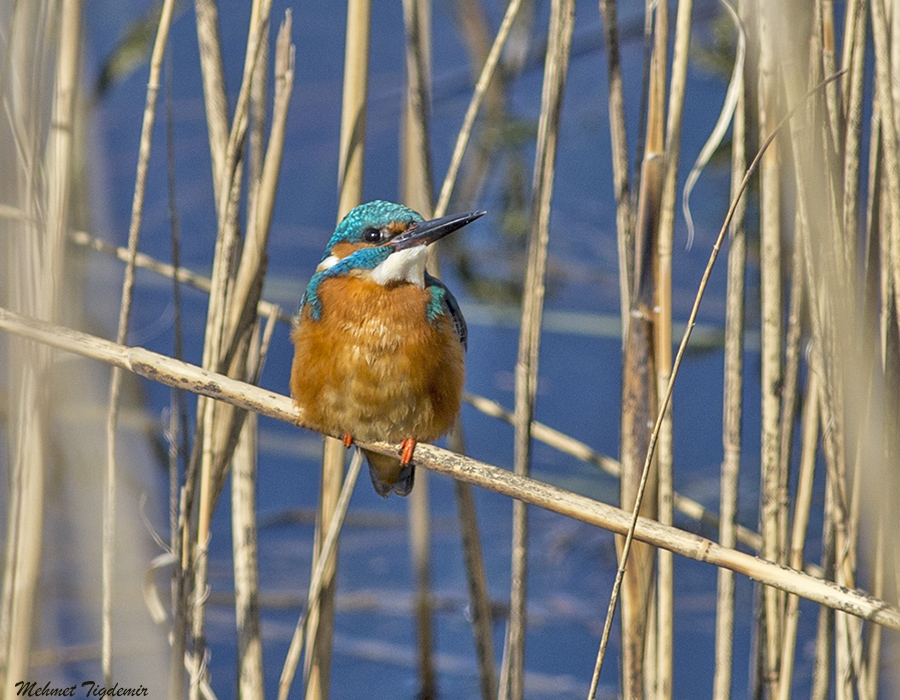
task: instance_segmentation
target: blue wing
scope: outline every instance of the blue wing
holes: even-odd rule
[[[439,295],[442,300],[444,307],[449,313],[453,322],[454,328],[464,349],[467,350],[467,326],[464,318],[458,303],[454,296],[443,282],[426,271],[425,276],[425,284],[426,288],[436,287],[439,291]]]

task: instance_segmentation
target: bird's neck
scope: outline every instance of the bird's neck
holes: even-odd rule
[[[413,284],[422,289],[425,287],[425,266],[427,258],[427,246],[417,246],[391,253],[388,257],[372,267],[363,267],[353,268],[353,274],[374,281],[383,286],[405,282]],[[333,254],[323,259],[317,268],[317,272],[323,272],[330,269],[343,259]]]

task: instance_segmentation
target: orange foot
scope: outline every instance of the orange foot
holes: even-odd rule
[[[417,442],[417,440],[413,438],[409,438],[402,441],[401,446],[401,467],[405,467],[409,465],[412,460],[413,455]]]
[[[352,435],[348,433],[344,433],[342,437],[343,444],[347,448],[351,448],[353,441]]]

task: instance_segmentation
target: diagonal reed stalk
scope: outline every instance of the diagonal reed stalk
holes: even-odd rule
[[[617,508],[424,443],[417,447],[418,464],[429,469],[620,534],[631,531],[633,537],[656,547],[664,547],[683,556],[740,572],[762,583],[900,631],[900,608],[859,591],[845,589],[827,580],[781,566],[749,554],[725,548],[698,535],[641,518],[636,523],[628,513]],[[124,346],[82,332],[36,320],[0,307],[0,330],[52,347],[113,365],[169,386],[175,386],[285,422],[303,425],[303,419],[289,397],[142,348]],[[397,454],[397,445],[379,442],[361,444],[363,448],[386,454]]]
[[[0,329],[27,339],[119,367],[170,386],[181,386],[194,392],[282,421],[302,424],[303,416],[298,414],[289,397],[141,348],[124,346],[78,331],[46,323],[0,308]],[[640,518],[635,533],[639,539],[694,559],[728,567],[749,575],[766,584],[900,630],[900,609],[857,591],[845,590],[827,581],[733,550],[729,550],[694,534]],[[628,514],[617,508],[543,484],[430,445],[422,444],[419,463],[426,468],[458,478],[615,532],[626,533],[632,523]],[[362,447],[386,454],[395,454],[398,446],[385,443],[365,443]]]

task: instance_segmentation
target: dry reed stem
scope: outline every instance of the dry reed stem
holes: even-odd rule
[[[494,41],[477,81],[455,144],[454,149],[434,213],[435,218],[445,215],[475,120],[488,87],[492,79],[510,31],[520,8],[522,0],[510,0]]]
[[[676,195],[691,28],[692,0],[681,0],[678,4],[666,133],[665,168],[657,238],[657,277],[656,290],[658,305],[655,322],[657,394],[661,394],[668,382],[672,357],[672,257]],[[672,697],[674,614],[674,579],[672,554],[662,549],[658,554],[657,601],[657,653],[655,665],[657,699],[666,700]],[[672,469],[674,459],[672,410],[671,405],[662,427],[658,453],[658,518],[661,523],[671,525],[673,521],[673,497]]]
[[[493,643],[491,605],[478,526],[476,510],[471,486],[458,480],[454,480],[454,487],[469,589],[471,622],[473,630],[482,696],[483,700],[491,700],[497,696],[497,681]]]
[[[203,364],[206,368],[222,369],[236,376],[244,376],[249,345],[246,336],[239,336],[229,322],[235,305],[246,305],[246,299],[233,297],[235,279],[232,272],[238,242],[237,205],[241,189],[242,172],[239,167],[247,128],[253,78],[261,54],[260,47],[267,39],[271,0],[255,0],[251,12],[242,81],[230,131],[222,127],[227,115],[222,67],[215,6],[198,0],[196,7],[207,113],[216,197],[217,231],[207,322],[204,335]],[[204,625],[208,559],[209,525],[227,465],[233,452],[244,416],[230,407],[217,407],[213,401],[199,400],[197,411],[197,437],[186,481],[188,492],[186,507],[193,510],[193,498],[197,499],[196,519],[187,516],[183,521],[186,528],[196,524],[191,630],[194,660],[191,676],[190,693],[192,700],[199,695],[199,682],[206,673]],[[261,280],[263,261],[253,258],[255,240],[251,241],[250,250],[243,251],[255,265],[247,276]],[[256,239],[264,241],[268,231],[251,228]],[[191,535],[184,531],[185,556]],[[273,134],[276,150],[280,156],[277,134]],[[184,559],[184,567],[190,571],[190,559]],[[272,187],[277,178],[270,178]]]
[[[795,499],[795,513],[791,538],[789,565],[794,566],[799,560],[802,566],[804,542],[806,538],[813,487],[813,481],[819,432],[820,412],[818,381],[818,373],[810,372],[802,419],[802,441],[797,491]],[[799,618],[799,599],[795,596],[788,596],[785,614],[785,625],[781,655],[782,664],[778,681],[778,700],[789,700],[791,696],[797,629]]]
[[[294,644],[302,644],[305,635],[304,678],[305,683],[304,694],[305,698],[327,698],[329,692],[336,591],[338,558],[337,554],[338,540],[326,548],[328,535],[327,526],[337,514],[342,489],[348,487],[343,478],[345,449],[341,441],[326,438],[323,448],[320,491],[313,545],[312,570],[319,573],[318,591],[315,596],[310,596],[307,612],[300,638],[292,642],[285,663],[285,669],[290,664],[290,677],[293,677],[296,661],[293,657]]]
[[[702,276],[680,345],[676,354],[671,377],[661,404],[654,428],[651,434],[650,443],[632,516],[632,523],[638,522],[642,496],[648,480],[656,442],[666,406],[671,399],[675,380],[696,320],[697,314],[719,251],[736,212],[741,198],[766,152],[778,133],[801,107],[805,106],[805,101],[825,84],[839,78],[841,73],[829,77],[807,92],[803,100],[794,105],[777,124],[763,143],[743,178],[736,194],[733,198],[724,222],[711,251],[707,265]],[[596,692],[596,688],[610,631],[612,616],[618,596],[624,571],[620,564],[614,584],[597,660],[589,698]],[[624,563],[627,559],[635,529],[629,528],[620,559]]]
[[[170,414],[168,431],[166,435],[169,451],[169,485],[170,551],[173,564],[170,599],[173,620],[171,625],[170,640],[168,697],[172,700],[182,699],[185,679],[185,653],[186,607],[184,603],[185,573],[174,554],[183,550],[183,528],[179,525],[182,509],[182,493],[179,465],[181,454],[187,455],[189,451],[187,404],[184,392],[174,389],[170,393]],[[166,66],[166,146],[168,198],[172,268],[173,344],[173,357],[183,359],[183,334],[181,284],[176,275],[181,263],[181,228],[176,191],[174,115],[172,90],[173,78],[173,61],[170,53]],[[126,249],[122,248],[126,260],[133,260]],[[135,250],[134,263],[137,267],[139,255]]]
[[[657,480],[656,462],[652,463],[647,480],[642,480],[640,467],[649,449],[648,427],[657,411],[657,399],[653,337],[653,309],[655,302],[653,295],[653,257],[658,207],[663,171],[662,155],[648,151],[648,158],[642,163],[637,214],[635,263],[638,268],[634,271],[635,287],[623,354],[623,365],[620,436],[621,471],[619,500],[622,505],[642,499],[644,487],[648,489],[648,497],[641,510],[642,515],[655,518],[658,504],[656,492]],[[655,659],[654,648],[647,643],[647,632],[650,612],[657,607],[651,599],[655,551],[639,543],[636,555],[624,575],[622,596],[623,600],[621,620],[622,638],[622,682],[624,695],[629,698],[642,697],[644,693],[645,673],[644,655],[648,654]],[[622,558],[624,541],[620,536],[616,541],[617,552]],[[648,121],[662,127],[659,118]],[[624,559],[620,559],[620,569],[624,569]]]
[[[841,87],[841,94],[844,100],[843,118],[844,122],[843,163],[843,232],[857,231],[859,219],[859,208],[861,149],[867,26],[865,0],[851,0],[847,3],[843,44],[844,53],[840,67],[848,71]],[[856,236],[844,235],[848,270],[856,258]]]
[[[430,135],[432,53],[431,48],[431,8],[429,0],[404,0],[402,4],[405,33],[405,58],[406,72],[405,105],[402,113],[400,167],[399,179],[402,201],[428,219],[433,216],[434,200]],[[409,500],[407,526],[415,590],[416,644],[418,655],[419,684],[418,697],[424,700],[435,697],[437,693],[433,648],[431,587],[431,522],[428,472],[420,474]],[[428,252],[430,266],[436,270],[436,250],[433,246]]]
[[[665,306],[665,293],[660,287],[666,284],[665,254],[659,247],[659,222],[665,167],[665,126],[669,28],[668,5],[648,3],[645,7],[645,47],[646,111],[642,110],[646,128],[636,186],[638,197],[636,214],[631,301],[623,349],[623,363],[620,452],[622,475],[620,482],[620,504],[631,504],[641,489],[641,469],[649,444],[648,426],[657,412],[657,354],[669,355],[666,371],[671,364],[671,349],[660,349],[655,340],[662,330],[657,328],[658,310]],[[622,582],[621,630],[622,638],[621,684],[624,697],[630,699],[655,693],[657,653],[657,601],[653,599],[655,550],[637,543]],[[658,454],[646,482],[648,497],[642,505],[641,515],[654,518],[658,517]],[[667,419],[660,430],[663,441],[668,437],[670,424]],[[617,552],[622,552],[623,540],[620,536],[616,541]],[[645,656],[654,660],[645,665]]]
[[[882,151],[887,188],[887,203],[890,215],[886,219],[888,223],[881,235],[889,240],[886,247],[888,255],[882,262],[882,267],[891,278],[890,283],[895,296],[900,290],[900,161],[898,127],[900,116],[900,104],[895,108],[892,92],[895,88],[890,59],[890,44],[884,5],[880,2],[870,1],[875,54],[876,82],[876,103],[880,116],[881,129],[880,133],[884,143]],[[900,304],[895,304],[896,325],[900,325]]]
[[[232,505],[232,528],[234,571],[235,608],[237,631],[236,683],[241,700],[260,699],[264,697],[264,671],[259,612],[259,588],[255,482],[257,470],[257,415],[251,413],[243,425],[233,460],[231,479]]]
[[[254,117],[250,143],[251,176],[248,197],[248,222],[243,251],[236,277],[231,309],[231,332],[234,337],[243,336],[242,326],[256,317],[265,269],[265,254],[283,150],[288,108],[293,85],[294,51],[291,42],[291,14],[289,10],[278,34],[275,55],[275,92],[271,133],[267,150],[263,153],[262,134],[265,118],[266,52],[258,62],[252,76]],[[257,416],[251,413],[243,424],[235,451],[232,478],[232,507],[236,619],[238,628],[238,665],[237,684],[242,698],[262,698],[264,694],[263,655],[260,635],[258,563],[255,482],[257,453],[256,444]],[[257,376],[274,326],[271,315],[261,349],[256,328],[249,340],[247,364],[257,368],[249,373]],[[254,2],[253,8],[258,23],[260,6]],[[267,47],[267,41],[261,41],[261,47]]]
[[[627,326],[630,320],[631,298],[634,287],[633,281],[634,259],[634,219],[631,202],[629,168],[623,85],[619,44],[616,0],[599,0],[599,10],[604,24],[604,42],[606,53],[608,88],[608,107],[613,173],[613,182],[616,205],[616,214],[621,316],[623,327],[623,343],[627,333]]]
[[[366,114],[370,36],[371,0],[350,0],[347,5],[347,25],[345,33],[345,50],[339,154],[337,221],[362,201],[365,154]],[[325,535],[323,528],[332,518],[338,503],[343,477],[344,451],[342,444],[326,437],[321,470],[321,486],[312,565],[314,569],[325,565],[322,592],[311,604],[308,615],[311,620],[306,624],[307,646],[303,670],[306,676],[305,697],[312,699],[328,695],[337,561],[336,549],[327,562],[320,561],[321,550],[320,545]]]
[[[829,689],[832,671],[832,658],[834,611],[830,608],[820,608],[818,618],[816,640],[815,646],[812,689],[810,695],[813,700],[823,700],[829,697]],[[832,509],[833,493],[830,489],[826,489],[822,531],[822,564],[826,577],[834,578],[835,542],[835,533],[834,520],[831,514]]]
[[[221,192],[222,185],[220,177],[224,170],[225,148],[228,137],[228,110],[220,39],[218,28],[218,10],[215,0],[194,0],[204,97],[204,101],[212,164],[212,172],[215,201],[218,207],[223,196]]]
[[[148,81],[142,125],[127,247],[128,253],[123,284],[116,342],[123,345],[127,340],[134,289],[135,258],[139,244],[147,177],[155,119],[161,69],[175,5],[174,0],[166,0],[163,5],[151,56]],[[112,599],[115,572],[116,470],[116,429],[122,377],[120,368],[113,368],[109,392],[109,403],[107,417],[107,444],[102,513],[101,632],[101,663],[105,685],[111,685],[113,680]],[[77,43],[78,36],[71,39]]]
[[[258,177],[250,179],[247,233],[231,299],[231,333],[233,337],[244,337],[243,326],[256,318],[266,264],[265,255],[283,148],[285,128],[293,83],[294,51],[291,42],[291,16],[288,12],[278,34],[275,55],[275,91],[271,132],[264,158],[259,135]],[[253,483],[256,471],[256,415],[251,413],[240,431],[233,461],[232,492],[236,619],[238,626],[238,682],[241,698],[263,697],[264,682],[258,599],[259,593],[256,524],[256,501]],[[257,376],[271,337],[274,315],[270,315],[261,347],[258,330],[254,330],[247,342],[245,375],[252,380]],[[255,109],[254,131],[261,131],[266,107],[261,105]],[[266,65],[261,59],[251,77],[255,84],[266,71]],[[253,9],[256,14],[262,9],[255,3]]]
[[[794,444],[794,431],[799,405],[799,391],[800,365],[802,352],[801,348],[805,286],[803,282],[804,262],[802,245],[795,245],[792,253],[790,295],[785,342],[784,377],[782,388],[779,458],[782,480],[780,487],[782,499],[789,500],[788,480]],[[796,236],[809,235],[803,232],[803,223],[798,215],[795,225]],[[787,517],[781,525],[785,532],[781,537],[786,541]]]
[[[740,537],[740,530],[737,526],[739,477],[742,445],[742,409],[744,378],[744,365],[746,237],[744,226],[745,203],[741,197],[730,228],[731,242],[727,266],[723,404],[723,459],[720,472],[720,514],[719,543],[733,548]],[[715,668],[713,680],[713,698],[727,700],[731,695],[734,628],[734,573],[726,569],[718,569],[715,650]],[[735,199],[746,167],[746,146],[747,130],[745,69],[743,52],[740,48],[741,66],[735,66],[731,83],[735,86],[732,135],[731,176],[731,197]],[[732,12],[733,19],[737,20],[740,47],[746,40],[738,15]],[[746,11],[745,1],[738,9]]]
[[[302,425],[302,419],[291,398],[139,347],[124,346],[71,329],[43,322],[0,308],[0,330],[62,350],[124,368],[146,378],[222,401],[285,422]],[[857,590],[844,589],[834,584],[742,552],[726,548],[692,533],[639,518],[633,528],[633,536],[656,547],[664,547],[683,556],[740,572],[759,582],[900,631],[900,609]],[[424,443],[416,447],[417,465],[619,534],[628,533],[634,519],[623,510]],[[383,454],[396,454],[397,446],[381,442],[360,445]]]
[[[79,94],[79,42],[82,3],[75,1],[58,3],[33,3],[15,6],[4,36],[2,89],[7,121],[2,132],[14,168],[4,183],[4,191],[25,209],[20,226],[10,227],[5,238],[7,288],[10,302],[24,312],[54,322],[62,311],[66,231],[71,227],[70,202],[72,193],[77,101]],[[28,676],[42,563],[47,461],[50,455],[51,404],[43,385],[54,356],[45,348],[13,343],[9,350],[10,392],[5,404],[8,412],[9,488],[2,600],[0,604],[0,694],[10,698],[16,694],[15,684]]]
[[[303,641],[312,611],[317,608],[317,603],[325,587],[329,585],[334,576],[328,571],[334,561],[340,532],[349,503],[362,463],[363,458],[361,450],[357,449],[354,454],[346,477],[342,482],[340,493],[326,531],[322,528],[324,535],[311,577],[305,610],[298,620],[280,677],[278,699],[287,700],[303,646]],[[306,692],[310,692],[308,678]],[[309,640],[315,644],[315,635]]]
[[[138,252],[135,257],[135,266],[159,274],[203,292],[209,292],[211,287],[211,279],[183,267],[159,261],[144,253]],[[127,248],[114,246],[96,237],[85,231],[74,231],[69,235],[69,240],[74,243],[117,258],[127,262],[128,254]],[[290,315],[282,311],[274,304],[265,300],[260,300],[257,307],[257,314],[263,316],[270,316],[275,310],[278,321],[290,325],[293,319]]]
[[[517,475],[527,476],[530,468],[531,450],[530,426],[532,422],[537,385],[541,324],[545,286],[550,216],[560,115],[568,68],[571,40],[574,27],[574,0],[552,0],[548,35],[532,190],[531,216],[532,224],[528,244],[528,256],[522,306],[522,318],[518,354],[515,371],[515,415],[514,470]],[[504,671],[499,686],[500,697],[509,700],[521,700],[524,693],[524,658],[526,625],[527,531],[527,506],[517,500],[513,505],[513,525],[510,606],[507,647],[504,651]]]
[[[762,344],[761,356],[762,430],[759,527],[763,538],[763,556],[772,561],[782,561],[783,551],[779,542],[780,524],[783,512],[780,506],[779,435],[780,398],[778,389],[782,379],[781,353],[782,341],[781,233],[781,182],[779,145],[777,141],[765,152],[760,169],[760,268]],[[778,62],[773,43],[768,40],[774,30],[774,23],[783,21],[772,4],[760,3],[757,15],[759,43],[758,70],[758,117],[760,142],[774,133],[778,81],[776,75]],[[778,653],[781,647],[780,638],[781,627],[778,592],[768,588],[761,592],[764,599],[764,617],[760,618],[763,626],[757,632],[764,659],[763,679],[770,697],[776,690],[774,683],[778,676]]]
[[[362,194],[362,181],[364,169],[366,121],[366,106],[368,91],[368,62],[370,39],[369,29],[371,8],[370,0],[349,0],[347,7],[347,21],[344,66],[344,72],[339,153],[338,197],[338,218],[342,217],[361,201]]]

